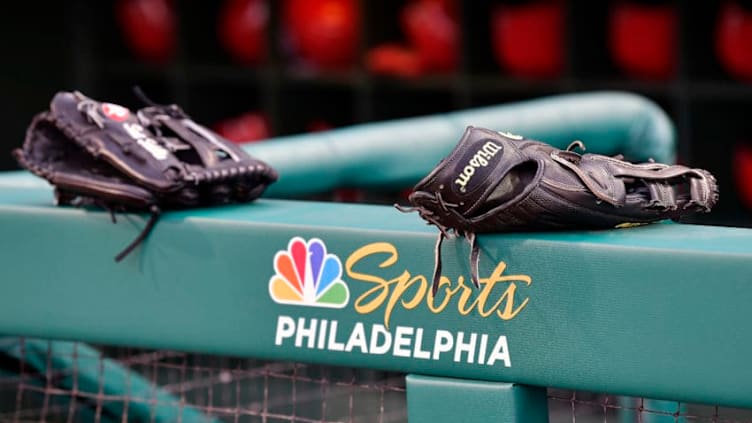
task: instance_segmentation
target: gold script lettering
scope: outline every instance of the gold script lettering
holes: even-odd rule
[[[366,282],[377,284],[355,300],[355,308],[358,313],[363,314],[367,314],[372,312],[382,305],[389,293],[389,282],[377,276],[356,272],[352,270],[353,266],[362,259],[369,256],[377,254],[387,254],[388,256],[384,261],[379,264],[379,268],[385,268],[394,264],[398,258],[398,253],[396,249],[392,244],[382,242],[369,244],[353,252],[348,258],[345,265],[347,273],[350,278]],[[409,274],[406,270],[402,276],[409,278]]]
[[[435,314],[442,312],[455,298],[458,314],[467,315],[474,311],[484,318],[495,314],[503,320],[509,320],[517,316],[528,304],[530,298],[524,298],[519,304],[515,304],[518,282],[528,286],[532,284],[532,278],[527,275],[503,275],[506,268],[506,262],[499,262],[489,277],[478,279],[482,288],[478,292],[472,286],[465,285],[464,277],[459,276],[455,287],[449,278],[441,276],[436,297],[430,296],[429,283],[425,276],[419,274],[414,276],[407,270],[402,271],[397,277],[388,280],[378,276],[353,270],[360,261],[370,256],[385,256],[378,266],[383,269],[393,266],[399,260],[399,253],[394,245],[384,242],[367,244],[354,252],[346,260],[345,269],[350,279],[375,284],[356,299],[354,305],[357,313],[366,314],[374,312],[384,306],[384,325],[388,329],[393,310],[399,304],[406,310],[414,309],[425,299],[428,309]],[[505,289],[499,297],[497,286]],[[438,298],[443,294],[443,299],[437,304]],[[476,291],[478,296],[471,300]]]

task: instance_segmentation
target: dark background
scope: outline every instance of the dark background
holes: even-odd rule
[[[525,79],[511,77],[497,64],[491,53],[489,17],[492,8],[503,1],[476,0],[461,2],[462,53],[461,66],[455,73],[408,80],[372,76],[359,65],[349,71],[334,73],[302,73],[286,60],[280,43],[280,2],[269,1],[271,16],[268,61],[255,67],[238,66],[219,45],[215,31],[221,1],[176,1],[179,37],[176,57],[168,64],[158,65],[141,62],[127,49],[115,18],[113,1],[74,0],[62,2],[13,2],[13,9],[3,13],[1,31],[3,38],[3,64],[0,76],[3,137],[0,148],[0,170],[18,169],[9,152],[22,142],[25,129],[34,114],[46,108],[55,91],[77,89],[92,97],[135,107],[140,106],[130,89],[137,84],[158,102],[177,102],[199,122],[208,123],[249,110],[263,110],[268,114],[274,136],[303,132],[312,120],[324,120],[337,126],[510,102],[560,93],[606,89],[625,90],[645,95],[663,107],[676,123],[679,139],[679,162],[711,170],[718,178],[721,189],[721,201],[712,214],[696,219],[705,223],[752,227],[751,211],[740,198],[732,164],[735,145],[752,143],[752,84],[733,79],[719,63],[712,43],[720,2],[683,0],[674,2],[679,17],[677,75],[665,81],[637,80],[626,75],[613,63],[607,47],[607,14],[613,2],[576,0],[566,1],[566,60],[562,76],[549,79]],[[361,56],[374,44],[402,38],[396,17],[405,1],[363,0]]]

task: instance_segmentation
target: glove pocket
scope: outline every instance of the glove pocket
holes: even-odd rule
[[[105,204],[114,204],[141,209],[147,209],[156,202],[153,194],[142,188],[112,177],[108,178],[93,174],[85,175],[62,171],[58,171],[51,176],[50,181],[59,191],[66,194],[62,197],[58,197],[59,202],[65,204],[71,203],[77,197],[92,199]]]

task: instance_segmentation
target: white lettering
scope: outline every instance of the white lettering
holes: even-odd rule
[[[393,355],[400,357],[410,357],[411,352],[409,348],[410,347],[411,339],[409,336],[414,332],[412,327],[397,326],[395,333],[394,348]]]
[[[454,182],[459,186],[461,192],[465,192],[467,185],[474,174],[477,168],[488,166],[489,160],[499,152],[502,148],[501,146],[489,140],[483,147],[477,151],[469,161],[467,166],[464,167],[462,171],[457,177]]]
[[[416,328],[416,335],[413,354],[413,357],[421,359],[430,359],[430,351],[422,350],[421,348],[423,340],[423,328]]]
[[[466,185],[470,178],[469,176],[463,173],[459,175],[457,179],[456,178],[455,183],[461,186],[461,191],[464,191]]]
[[[483,146],[483,150],[481,150],[487,154],[489,158],[494,156],[497,152],[501,150],[501,146],[498,145],[490,141]]]
[[[132,139],[137,139],[146,138],[146,135],[144,133],[144,128],[140,124],[134,123],[123,123],[123,127]]]
[[[359,347],[362,353],[368,353],[367,343],[364,326],[361,322],[357,322],[345,347],[345,352],[351,352],[355,346]]]
[[[169,155],[169,151],[159,144],[145,133],[145,129],[139,124],[126,122],[123,127],[131,138],[132,138],[142,147],[153,156],[156,160],[165,160]]]
[[[492,351],[486,364],[490,366],[494,364],[496,360],[500,360],[504,362],[505,367],[511,367],[511,361],[508,350],[507,340],[506,336],[500,336],[495,345]]]
[[[338,322],[336,321],[332,321],[330,327],[330,331],[329,333],[327,349],[334,351],[344,351],[344,344],[336,341]]]
[[[311,319],[309,328],[305,327],[305,318],[299,318],[298,323],[295,340],[295,347],[302,347],[303,338],[307,338],[307,348],[313,348],[315,340],[316,331],[317,319]]]
[[[278,321],[275,339],[275,345],[281,346],[283,339],[292,337],[295,332],[295,322],[291,317],[287,316],[279,316]]]
[[[473,363],[475,351],[477,334],[473,333],[470,334],[469,341],[466,343],[463,342],[464,332],[458,332],[457,337],[454,354],[454,362],[461,362],[461,357],[463,352],[467,353],[467,363]]]
[[[481,338],[479,351],[478,358],[478,362],[481,363],[485,363],[486,361],[486,357],[485,359],[487,348],[488,335],[486,334],[482,334]]]
[[[372,328],[371,336],[370,347],[371,354],[385,354],[391,349],[392,335],[383,325],[379,324],[375,324]],[[379,345],[379,337],[383,336],[385,342]]]
[[[322,319],[320,322],[318,333],[317,348],[320,349],[324,349],[326,337],[326,334],[328,322],[326,319]]]
[[[439,360],[441,352],[448,352],[452,350],[453,344],[453,338],[451,333],[445,330],[437,330],[434,345],[432,360]]]
[[[396,357],[413,358],[423,360],[440,360],[443,354],[448,353],[454,362],[492,366],[501,362],[506,367],[511,367],[511,359],[506,336],[500,335],[491,349],[490,336],[486,334],[459,331],[455,333],[445,330],[436,330],[432,341],[424,328],[417,328],[406,326],[397,326],[392,334],[383,324],[374,324],[367,328],[365,323],[357,322],[351,327],[342,328],[344,333],[340,334],[338,321],[322,319],[301,317],[295,319],[289,316],[278,316],[274,344],[282,347],[287,339],[296,348],[325,350],[329,351],[380,355],[390,354]]]
[[[165,160],[168,156],[168,151],[158,144],[152,138],[148,138],[137,139],[137,143],[150,153],[155,159],[160,160]]]

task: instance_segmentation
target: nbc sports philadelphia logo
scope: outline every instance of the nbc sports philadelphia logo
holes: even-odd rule
[[[306,240],[300,237],[293,237],[289,242],[286,249],[276,252],[273,262],[274,275],[269,279],[268,289],[271,299],[278,304],[319,308],[325,317],[304,317],[285,315],[278,315],[273,344],[278,347],[348,353],[357,352],[370,355],[382,355],[423,360],[451,360],[457,363],[463,362],[474,365],[511,367],[511,358],[506,336],[502,335],[407,326],[360,322],[357,318],[366,314],[362,310],[346,308],[350,300],[351,292],[343,277],[343,264],[338,256],[329,252],[324,242],[317,238]],[[347,261],[349,266],[356,254],[352,253]],[[344,316],[339,320],[331,318],[332,314]],[[347,274],[352,277],[348,266]],[[368,296],[368,291],[360,296]]]

